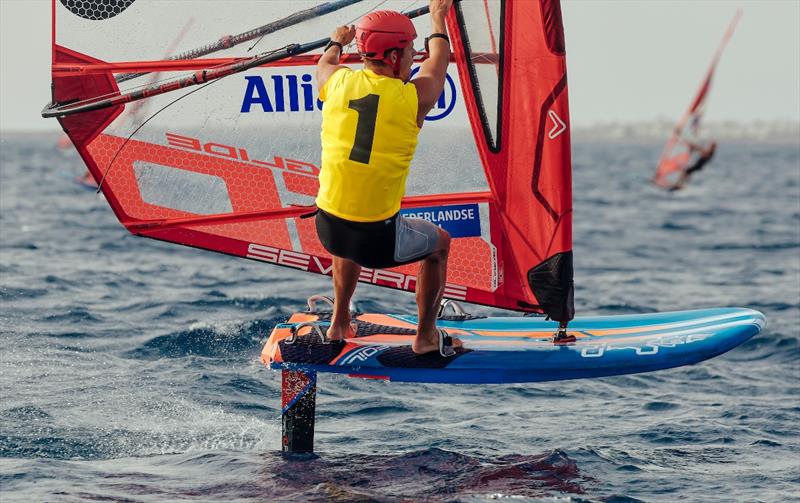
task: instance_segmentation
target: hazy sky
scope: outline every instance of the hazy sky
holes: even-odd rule
[[[740,121],[786,119],[800,122],[800,0],[759,0],[755,1],[703,0],[658,1],[650,0],[563,0],[563,10],[566,35],[572,124],[582,126],[607,121],[645,120],[660,117],[677,118],[687,106],[703,75],[722,34],[737,8],[743,8],[744,15],[718,69],[714,89],[706,117],[710,121],[730,119]],[[49,98],[50,0],[0,0],[0,130],[57,130],[55,120],[40,119],[39,113]]]

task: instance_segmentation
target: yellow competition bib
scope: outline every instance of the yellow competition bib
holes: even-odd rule
[[[320,92],[320,99],[324,101],[321,139],[322,143],[322,165],[319,177],[320,187],[316,200],[317,206],[328,213],[350,221],[371,222],[386,219],[399,211],[401,200],[405,192],[405,183],[417,143],[419,129],[417,125],[418,99],[415,85],[379,75],[367,69],[356,71],[345,68],[337,71],[327,80]]]

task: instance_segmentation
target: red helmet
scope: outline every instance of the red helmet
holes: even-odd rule
[[[356,26],[356,33],[355,37],[359,53],[363,58],[383,61],[386,57],[386,52],[392,49],[404,49],[417,35],[413,24],[408,17],[396,11],[384,10],[373,12],[362,17]]]

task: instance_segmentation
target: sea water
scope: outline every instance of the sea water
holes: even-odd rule
[[[328,278],[131,236],[120,226],[104,199],[72,181],[83,170],[75,153],[58,153],[51,137],[5,135],[0,150],[0,501],[495,501],[800,501],[800,348],[800,146],[722,143],[713,162],[682,191],[670,194],[649,184],[660,144],[574,144],[574,238],[576,309],[579,315],[636,313],[723,306],[743,306],[762,310],[770,323],[761,334],[729,353],[701,364],[648,374],[536,384],[476,386],[397,384],[320,374],[318,383],[316,455],[292,456],[280,454],[280,375],[261,366],[258,354],[272,327],[303,306],[308,295],[331,292]],[[361,285],[355,294],[361,310],[411,313],[415,308],[412,295]],[[469,308],[481,314],[504,314],[484,308]]]

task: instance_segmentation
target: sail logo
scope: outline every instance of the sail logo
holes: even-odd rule
[[[194,151],[200,154],[209,155],[254,166],[287,171],[301,175],[316,178],[320,171],[319,167],[312,163],[283,157],[276,155],[270,160],[251,159],[250,155],[245,148],[213,142],[204,142],[199,139],[167,132],[166,135],[167,145]]]
[[[373,356],[389,348],[389,346],[383,345],[377,346],[367,346],[358,349],[346,357],[341,361],[336,364],[338,365],[349,365],[355,363],[363,363]]]
[[[247,258],[297,269],[330,275],[333,267],[331,259],[325,259],[304,253],[253,243],[249,243],[246,251],[243,255]],[[396,271],[379,269],[372,269],[363,267],[359,276],[358,281],[410,291],[416,291],[417,277]],[[444,290],[444,297],[459,300],[466,300],[467,292],[467,287],[457,284],[445,283]]]
[[[289,111],[294,112],[305,111],[322,110],[322,102],[314,97],[311,74],[305,74],[301,76],[291,75],[274,75],[270,77],[271,82],[269,87],[263,77],[255,75],[245,76],[247,85],[240,111],[242,113],[249,113],[254,110],[268,113]]]
[[[580,354],[582,358],[600,358],[612,351],[627,350],[634,351],[637,356],[650,356],[658,354],[661,348],[674,348],[680,345],[701,341],[713,336],[714,334],[698,333],[685,335],[680,334],[661,337],[654,341],[641,344],[628,342],[624,343],[608,343],[588,345],[582,348]]]
[[[552,140],[557,137],[566,130],[566,125],[564,121],[558,116],[554,110],[549,110],[548,115],[552,122],[553,126],[550,130],[548,134],[548,138]]]
[[[447,231],[453,238],[472,237],[477,237],[481,235],[480,219],[479,208],[477,204],[465,204],[446,206],[417,208],[409,209],[402,209],[399,213],[405,217],[421,219],[426,220],[434,224]]]
[[[265,113],[290,112],[311,112],[322,109],[323,103],[318,97],[318,93],[311,74],[306,73],[301,75],[289,74],[282,75],[278,74],[265,78],[259,75],[249,75],[245,76],[246,85],[240,109],[240,113],[260,112]],[[447,73],[445,88],[431,111],[426,117],[426,121],[436,121],[444,118],[451,114],[455,106],[457,96],[455,82],[451,76]],[[411,73],[412,78],[419,70],[418,66]]]
[[[456,86],[454,81],[450,74],[446,72],[446,79],[445,86],[436,103],[430,113],[425,118],[426,121],[435,121],[443,119],[453,111],[456,101]],[[410,78],[413,78],[419,71],[421,67],[416,67],[411,71]]]

